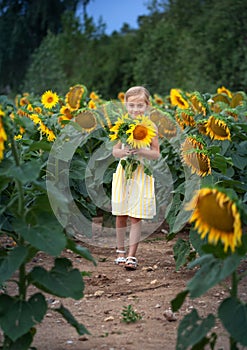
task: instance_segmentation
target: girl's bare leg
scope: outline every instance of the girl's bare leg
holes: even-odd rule
[[[129,251],[128,256],[135,257],[136,253],[139,243],[141,236],[141,219],[137,218],[130,217],[131,225],[129,239]]]
[[[122,215],[124,216],[117,216],[116,219],[116,230],[117,248],[119,251],[123,251],[125,250],[124,246],[126,245],[124,243],[125,239],[127,223],[128,216]],[[124,256],[124,253],[118,253],[118,256]]]

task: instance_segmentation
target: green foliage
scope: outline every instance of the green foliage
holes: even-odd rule
[[[123,309],[122,314],[121,312],[122,317],[122,321],[126,323],[133,323],[137,322],[137,321],[142,319],[142,318],[141,314],[137,313],[133,308],[132,305],[127,305],[129,306],[124,306]]]
[[[47,164],[48,153],[51,148],[50,142],[38,132],[29,118],[18,118],[15,107],[10,100],[1,97],[1,111],[4,111],[4,128],[8,136],[8,141],[5,148],[6,156],[0,163],[0,236],[5,237],[12,237],[15,246],[8,250],[1,248],[0,253],[0,285],[5,287],[0,297],[0,326],[4,333],[3,344],[3,349],[29,349],[35,335],[37,324],[42,322],[49,307],[45,295],[47,293],[63,298],[79,299],[83,297],[84,284],[83,275],[72,263],[69,259],[60,256],[64,249],[68,249],[95,264],[94,259],[86,248],[80,246],[67,236],[63,228],[57,221],[52,211],[47,193],[45,178],[45,168]],[[42,251],[54,258],[54,265],[48,270],[40,266],[35,266],[27,269],[27,265],[31,263],[37,254]],[[85,327],[77,321],[62,304],[55,311],[60,313],[66,320],[80,334],[88,333]],[[25,135],[19,140],[15,137],[19,132],[19,128],[25,124]],[[15,283],[17,290],[14,295],[8,292],[11,283]],[[30,295],[30,286],[36,287],[41,291]],[[60,198],[60,203],[62,206],[66,203]],[[9,118],[12,112],[13,119]]]
[[[200,317],[194,308],[189,314],[184,317],[179,326],[178,331],[178,335],[176,347],[176,350],[185,350],[189,348],[195,350],[203,349],[207,344],[214,345],[215,343],[215,334],[208,338],[208,333],[212,327],[214,327],[215,323],[215,319],[214,315],[210,314],[204,319]],[[212,345],[210,349],[213,349]]]

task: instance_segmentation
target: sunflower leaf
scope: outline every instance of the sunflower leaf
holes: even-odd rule
[[[178,328],[178,334],[176,350],[186,350],[192,346],[197,344],[203,340],[203,339],[207,340],[207,344],[209,341],[209,339],[205,337],[212,327],[214,327],[215,321],[215,317],[213,314],[209,314],[205,319],[199,317],[197,310],[193,309],[190,314],[186,315],[182,320]]]
[[[229,332],[233,339],[237,341],[241,344],[247,346],[247,335],[246,331],[247,327],[247,304],[243,304],[236,298],[231,297],[224,300],[221,304],[218,311],[219,317],[227,331]]]
[[[206,254],[193,261],[189,266],[190,268],[200,265],[200,269],[196,273],[192,279],[188,282],[187,287],[190,292],[191,298],[195,298],[202,295],[211,288],[227,277],[233,272],[235,271],[239,264],[241,259],[241,256],[234,254],[227,257],[226,259],[222,260],[215,257],[211,254]]]

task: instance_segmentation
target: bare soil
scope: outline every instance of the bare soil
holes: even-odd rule
[[[166,241],[166,235],[160,230],[140,243],[137,256],[139,264],[136,271],[128,271],[123,267],[114,265],[115,253],[114,249],[95,247],[88,246],[91,253],[97,262],[97,267],[66,249],[62,255],[72,260],[75,267],[90,273],[89,276],[84,277],[85,284],[84,297],[80,300],[60,299],[47,294],[47,299],[50,307],[42,324],[38,325],[33,345],[39,350],[137,350],[141,349],[146,350],[172,350],[176,348],[177,330],[181,319],[195,307],[201,316],[205,316],[211,312],[216,314],[219,303],[228,295],[226,289],[228,285],[227,281],[222,285],[213,288],[202,297],[197,299],[187,299],[179,312],[173,315],[173,320],[169,320],[165,315],[170,308],[172,299],[186,287],[186,283],[193,277],[195,270],[189,270],[185,267],[176,272],[173,251],[173,247],[178,237],[184,237],[188,234],[184,231],[171,241]],[[76,319],[86,327],[91,334],[80,336],[57,312],[52,311],[61,303],[70,310]],[[217,350],[229,350],[229,345],[228,337],[221,325],[217,324],[214,330],[218,335]],[[125,323],[122,319],[123,307],[130,305],[143,318],[133,323]],[[49,269],[53,264],[53,259],[40,252],[34,264],[40,264]],[[246,300],[247,278],[241,281],[240,296]],[[243,263],[243,268],[247,268],[247,264]],[[77,243],[86,246],[81,241]]]

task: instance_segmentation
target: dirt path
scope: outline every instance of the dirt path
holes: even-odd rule
[[[177,328],[181,319],[194,307],[200,310],[200,315],[205,316],[210,312],[214,313],[225,294],[225,290],[221,286],[211,289],[204,297],[194,300],[187,299],[182,308],[176,315],[177,320],[168,321],[164,314],[165,310],[169,309],[171,300],[184,289],[188,280],[192,277],[194,272],[183,268],[180,272],[175,272],[175,264],[173,256],[173,247],[175,240],[169,242],[165,241],[165,235],[160,232],[153,235],[141,243],[138,251],[139,265],[137,271],[127,271],[122,267],[114,265],[115,251],[112,249],[90,248],[92,254],[98,263],[96,267],[83,259],[75,256],[69,251],[64,252],[65,256],[71,258],[76,266],[82,270],[91,273],[90,277],[85,277],[85,297],[78,301],[69,299],[63,300],[63,304],[70,309],[75,318],[85,326],[91,334],[84,336],[79,336],[73,328],[67,324],[65,320],[51,309],[59,306],[60,299],[48,297],[51,307],[43,322],[38,328],[34,343],[38,350],[99,350],[103,349],[112,350],[157,350],[162,349],[173,350],[176,346]],[[122,321],[123,306],[131,305],[134,310],[141,315],[142,319],[134,323],[127,324]],[[229,349],[227,337],[218,325],[214,330],[218,335],[217,349],[225,350]],[[44,255],[40,254],[40,262],[48,267],[51,262]],[[245,294],[247,284],[245,279],[241,288]]]

